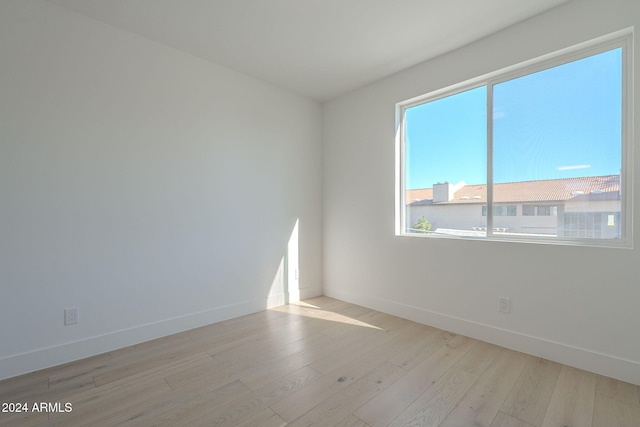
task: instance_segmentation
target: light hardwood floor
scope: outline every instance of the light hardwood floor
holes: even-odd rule
[[[260,312],[0,382],[0,402],[28,403],[29,413],[0,413],[0,426],[191,426],[230,425],[255,427],[316,425],[352,427],[381,426],[521,426],[640,426],[640,387],[363,308],[323,296],[306,301]],[[33,403],[71,403],[72,412],[32,412]]]

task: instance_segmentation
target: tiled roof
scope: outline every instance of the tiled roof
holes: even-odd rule
[[[544,202],[561,201],[571,201],[618,200],[620,196],[620,175],[609,175],[607,176],[596,176],[558,179],[500,183],[494,185],[494,203]],[[427,205],[483,203],[487,202],[487,185],[482,183],[477,185],[466,185],[456,191],[452,200],[445,202],[433,203],[433,188],[406,190],[406,204]]]

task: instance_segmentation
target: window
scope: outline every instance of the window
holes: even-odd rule
[[[620,220],[620,212],[585,212],[573,213],[564,213],[562,234],[563,232],[564,237],[575,238],[617,238],[617,233],[616,223]]]
[[[628,170],[632,156],[630,117],[630,62],[628,56],[629,34],[613,36],[520,66],[499,72],[398,105],[400,137],[398,234],[466,238],[477,238],[610,246],[630,246],[631,194]],[[429,233],[417,233],[413,225],[423,218],[430,224]]]
[[[517,209],[515,205],[493,205],[493,216],[516,216]],[[487,207],[486,205],[482,207],[482,216],[487,216]]]
[[[557,206],[532,205],[523,205],[522,210],[522,214],[525,216],[557,216]]]

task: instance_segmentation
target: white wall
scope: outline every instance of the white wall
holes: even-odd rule
[[[297,288],[291,268],[299,253],[300,291],[302,298],[321,294],[321,109],[317,103],[205,61],[76,14],[41,0],[2,0],[0,8],[0,379],[234,316],[256,311],[285,301],[285,286]],[[63,309],[79,307],[80,324],[63,327]],[[290,238],[298,220],[299,246]],[[288,267],[283,258],[289,246],[291,250]]]
[[[325,294],[621,379],[640,385],[640,341],[638,337],[640,289],[639,237],[636,230],[636,249],[607,249],[530,244],[395,237],[394,232],[395,150],[395,103],[634,25],[640,25],[640,3],[636,0],[574,0],[560,7],[451,53],[419,65],[327,103],[324,107],[324,222],[323,257]],[[635,224],[640,223],[640,155],[635,156]],[[498,296],[512,297],[512,315],[497,313]],[[636,71],[635,94],[637,100],[640,81]],[[634,118],[636,129],[640,128],[637,109]],[[640,55],[636,46],[635,53],[637,72]]]

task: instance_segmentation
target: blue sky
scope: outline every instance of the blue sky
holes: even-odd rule
[[[621,170],[621,48],[610,51],[499,84],[494,86],[493,157],[494,182],[506,182],[616,174]],[[427,188],[438,182],[448,181],[454,183],[464,180],[468,184],[486,183],[486,87],[479,87],[458,94],[407,109],[405,118],[406,140],[406,188]]]

